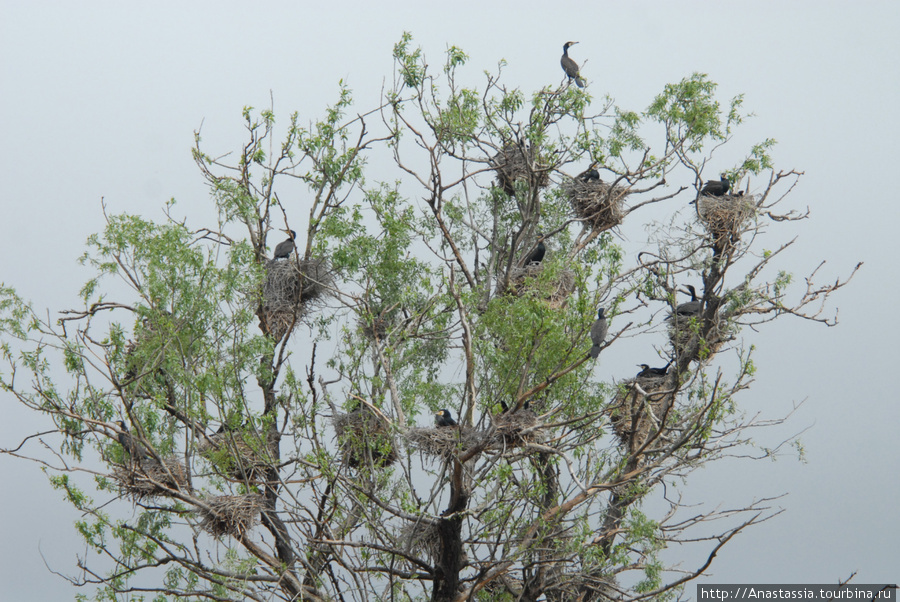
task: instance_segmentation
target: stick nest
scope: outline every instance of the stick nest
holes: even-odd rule
[[[225,535],[239,537],[243,535],[259,522],[260,512],[263,506],[263,499],[261,495],[255,494],[248,494],[244,495],[218,496],[208,498],[204,500],[207,507],[199,507],[196,511],[200,518],[200,528],[212,535],[218,537]]]
[[[485,433],[467,426],[458,425],[456,426],[434,427],[416,427],[408,429],[405,436],[410,445],[425,454],[443,457],[452,457],[462,453],[475,446],[482,444],[485,437]]]
[[[625,188],[618,186],[614,187],[601,181],[595,180],[585,182],[578,179],[570,179],[564,184],[563,188],[571,203],[575,214],[594,231],[601,232],[612,228],[622,223],[624,216],[624,199],[629,193]]]
[[[344,462],[351,467],[372,466],[380,468],[393,464],[398,458],[395,441],[391,433],[391,425],[383,418],[378,416],[366,407],[355,410],[349,413],[335,413],[332,421],[342,452]]]
[[[522,408],[513,413],[504,413],[494,417],[494,425],[498,443],[502,442],[505,447],[514,447],[527,443],[541,440],[539,429],[541,424],[536,413],[529,409]]]
[[[186,491],[190,489],[187,470],[183,462],[175,458],[163,458],[161,463],[153,458],[144,458],[121,465],[116,465],[111,475],[119,484],[120,492],[136,501],[151,498],[168,495],[175,491]]]
[[[683,316],[673,315],[670,320],[669,327],[669,337],[676,356],[680,358],[689,357],[691,361],[706,360],[719,351],[725,343],[733,339],[733,334],[724,316],[719,315],[704,339],[699,335],[704,322],[701,316]]]
[[[542,274],[544,267],[542,263],[533,263],[522,267],[514,267],[510,270],[507,291],[518,297],[522,297],[528,294],[541,295],[554,309],[564,306],[566,299],[575,291],[576,277],[574,270],[560,270],[550,282],[538,282],[538,277]]]
[[[737,241],[744,230],[748,221],[756,215],[756,204],[753,196],[726,195],[719,197],[703,195],[697,200],[698,214],[710,235],[717,241],[729,242],[733,243]]]
[[[320,258],[303,259],[293,256],[285,260],[269,260],[266,264],[266,276],[263,286],[263,301],[262,316],[268,333],[278,340],[288,333],[292,328],[310,309],[315,304],[322,301],[328,295],[334,284],[334,275],[327,260]]]
[[[267,471],[276,461],[277,432],[265,436],[261,433],[249,432],[225,432],[214,434],[200,444],[198,450],[203,456],[210,460],[218,472],[241,482],[259,482],[265,480]]]
[[[524,180],[531,189],[544,188],[549,184],[549,166],[542,163],[540,159],[535,157],[534,149],[529,145],[510,143],[491,158],[490,164],[496,170],[499,185],[510,197],[515,195],[515,182]]]
[[[400,530],[398,543],[400,547],[411,555],[432,562],[440,557],[441,547],[439,528],[438,524],[429,520],[409,523]]]
[[[660,423],[670,410],[674,400],[672,390],[674,386],[674,374],[664,376],[638,377],[626,381],[622,384],[613,404],[610,408],[612,426],[620,440],[630,453],[636,451],[642,447],[652,433],[659,431],[664,426]]]

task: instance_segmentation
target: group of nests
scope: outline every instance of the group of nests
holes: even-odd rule
[[[334,276],[329,262],[322,258],[314,258],[306,259],[293,256],[284,259],[273,259],[266,262],[266,273],[262,293],[263,300],[262,315],[265,331],[277,341],[286,335],[309,311],[314,304],[322,301],[332,288],[334,283]]]

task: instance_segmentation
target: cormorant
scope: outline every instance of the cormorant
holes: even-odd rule
[[[583,88],[585,84],[583,80],[580,76],[578,64],[568,56],[568,50],[570,46],[579,43],[577,42],[570,41],[564,44],[564,52],[561,58],[560,63],[570,82],[573,78],[579,88]]]
[[[599,173],[597,169],[592,166],[589,170],[587,170],[578,176],[581,181],[585,183],[592,181],[599,182],[600,180]]]
[[[121,432],[117,433],[117,439],[120,444],[133,460],[138,460],[144,458],[151,457],[145,447],[130,434],[127,427],[124,422],[120,420],[116,423],[119,425]]]
[[[721,179],[720,181],[711,180],[706,182],[706,183],[701,190],[700,194],[703,195],[714,196],[718,197],[723,196],[727,193],[731,184],[724,173],[720,175]]]
[[[691,301],[680,304],[675,308],[675,314],[679,316],[689,317],[698,315],[700,313],[702,306],[702,300],[698,298],[694,286],[690,285],[686,285],[687,291],[680,291],[691,296]]]
[[[296,232],[290,229],[290,238],[278,244],[275,248],[274,255],[274,259],[284,258],[288,258],[293,251],[294,251],[295,245],[294,239],[296,238]]]
[[[527,266],[533,263],[537,264],[541,263],[544,257],[546,250],[544,243],[544,236],[542,233],[538,233],[538,243],[536,247],[529,255],[523,264]]]
[[[652,368],[647,364],[638,364],[643,369],[635,376],[644,378],[651,377],[666,376],[668,369],[672,362],[670,360],[665,367],[661,368]]]
[[[590,331],[592,346],[589,355],[592,359],[596,359],[599,355],[601,350],[601,346],[605,340],[608,332],[608,325],[607,320],[604,314],[605,309],[601,306],[598,310],[598,318],[593,324]]]
[[[442,409],[435,413],[436,418],[435,419],[436,426],[441,427],[456,426],[457,422],[453,418],[450,411],[447,409]]]

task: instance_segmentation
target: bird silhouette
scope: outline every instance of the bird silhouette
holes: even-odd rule
[[[278,244],[275,248],[274,255],[274,259],[288,258],[294,250],[295,246],[296,231],[290,230],[290,238]]]
[[[151,457],[151,456],[145,447],[131,435],[124,421],[117,421],[121,431],[117,433],[117,440],[123,448],[129,455],[132,460],[138,460]]]
[[[605,311],[603,307],[598,308],[598,317],[591,327],[590,333],[592,344],[589,354],[590,358],[595,359],[599,356],[603,342],[605,341],[608,331],[608,323],[604,313]]]
[[[451,412],[447,409],[441,409],[435,413],[436,418],[435,419],[436,426],[443,427],[456,426],[457,422],[453,418]]]
[[[678,305],[675,309],[674,315],[681,317],[690,317],[699,315],[702,308],[702,300],[698,298],[695,287],[691,285],[686,285],[687,291],[680,291],[680,292],[691,295],[691,301],[686,302]]]
[[[544,241],[545,237],[542,233],[538,233],[537,245],[533,251],[529,254],[524,263],[525,267],[532,264],[540,264],[545,256],[546,248]]]
[[[583,88],[585,84],[583,79],[581,78],[578,64],[573,59],[568,56],[568,50],[570,46],[579,43],[574,41],[570,41],[564,44],[564,51],[560,61],[561,66],[568,77],[570,82],[573,78],[576,84],[579,88]]]
[[[718,181],[714,180],[707,181],[701,190],[701,195],[713,196],[720,197],[725,195],[728,191],[731,184],[724,173],[720,175],[721,180]]]

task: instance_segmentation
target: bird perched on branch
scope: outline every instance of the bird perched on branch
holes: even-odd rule
[[[590,358],[595,359],[599,356],[603,342],[604,342],[608,332],[608,323],[604,313],[605,311],[603,307],[598,308],[598,315],[597,319],[593,324],[590,331],[592,346],[589,353]]]
[[[723,196],[728,192],[731,184],[724,173],[720,175],[721,180],[717,181],[713,180],[707,181],[701,190],[701,195],[714,196],[718,197]]]
[[[672,362],[671,363],[671,359],[663,368],[652,368],[647,364],[639,364],[638,366],[643,369],[635,376],[642,378],[665,376],[667,373],[668,369]]]
[[[120,426],[120,431],[117,435],[117,440],[123,448],[129,455],[132,460],[138,460],[151,457],[146,448],[130,434],[126,424],[121,420],[116,423]]]
[[[274,259],[284,258],[288,258],[295,248],[295,244],[296,232],[292,230],[289,230],[290,238],[278,244],[275,248],[274,255]]]
[[[560,61],[561,65],[570,82],[573,78],[576,84],[579,88],[583,88],[585,84],[583,79],[581,78],[578,64],[573,59],[568,56],[568,49],[571,46],[579,42],[570,41],[564,44],[564,51]]]
[[[447,409],[441,409],[435,413],[435,424],[439,427],[443,427],[456,426],[457,422],[453,418],[451,412]]]
[[[534,249],[528,256],[524,263],[524,267],[533,264],[540,264],[542,261],[546,252],[546,247],[544,244],[545,237],[542,233],[538,233],[537,238],[537,245]]]
[[[675,315],[681,317],[690,317],[699,315],[702,308],[702,300],[698,298],[695,287],[691,285],[686,285],[686,290],[679,291],[683,293],[691,295],[691,301],[680,304],[675,308]]]

